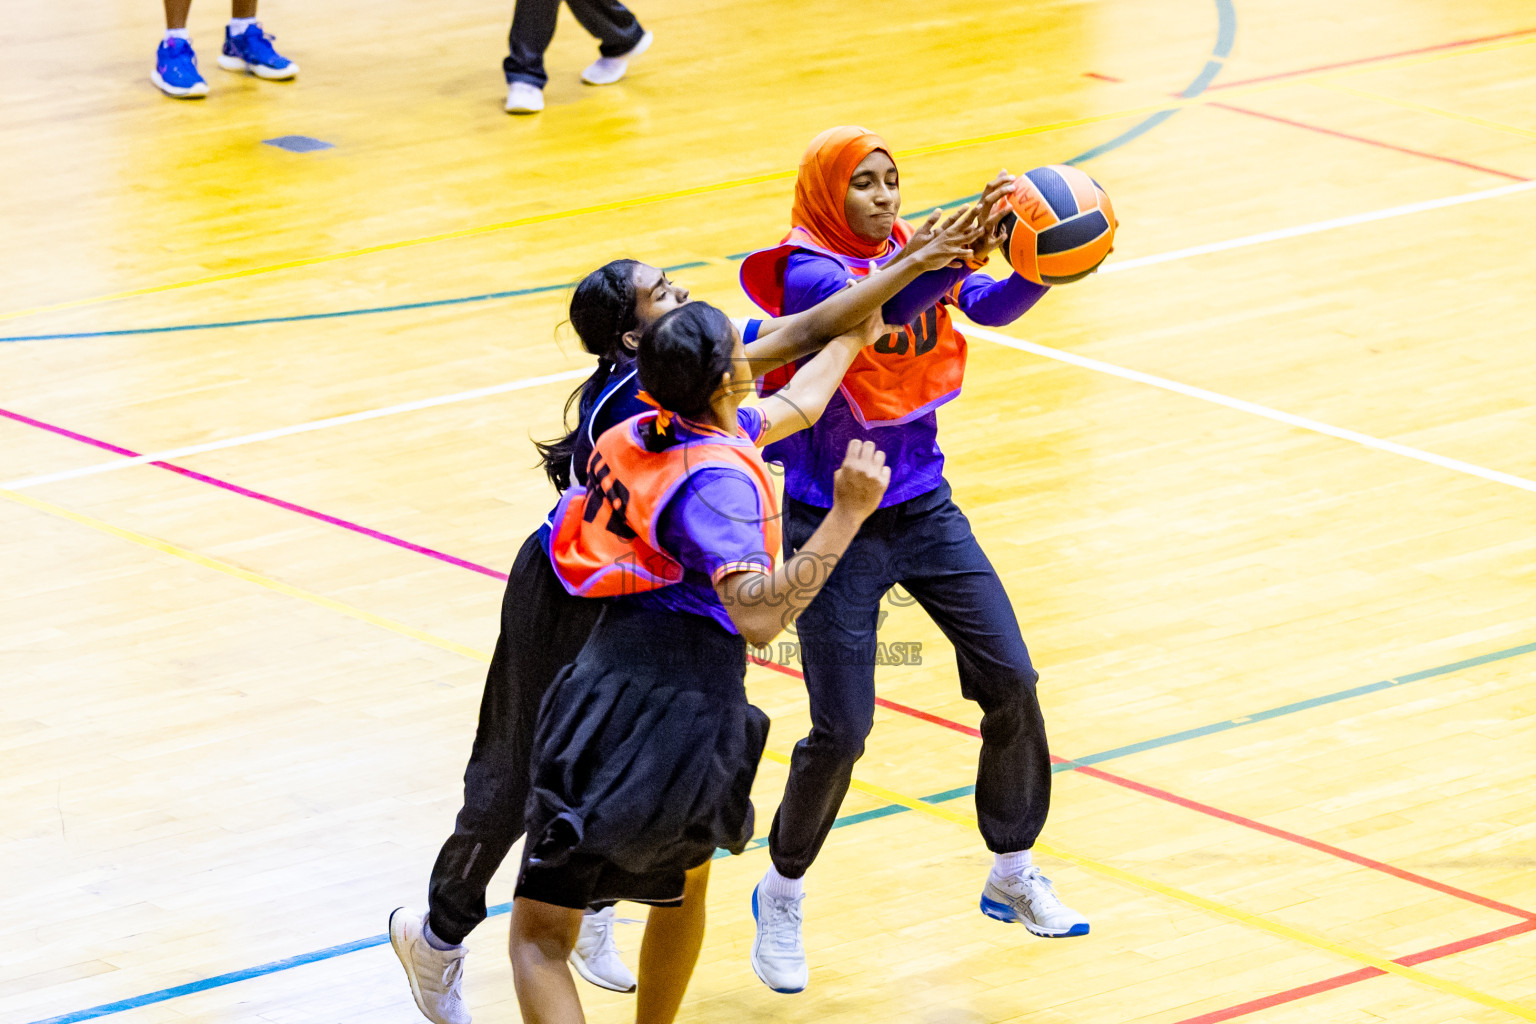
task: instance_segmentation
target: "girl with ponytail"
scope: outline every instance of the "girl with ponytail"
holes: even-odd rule
[[[550,524],[548,520],[525,541],[510,572],[501,608],[501,627],[484,688],[476,736],[464,777],[464,804],[431,872],[426,915],[399,907],[390,916],[390,940],[407,974],[417,1006],[435,1024],[467,1024],[470,1016],[460,994],[465,936],[487,916],[486,887],[514,842],[523,834],[532,726],[545,693],[561,667],[576,659],[605,603],[570,595],[555,576],[548,555]],[[689,305],[689,293],[658,268],[628,259],[612,261],[583,278],[574,291],[568,315],[584,349],[599,360],[593,373],[570,397],[566,409],[576,411],[575,424],[564,436],[537,445],[545,471],[558,491],[586,483],[589,458],[597,439],[610,427],[650,409],[642,400],[635,356],[643,334],[669,312]],[[729,321],[741,348],[743,381],[816,351],[829,339],[857,329],[893,295],[921,274],[964,258],[980,230],[978,210],[967,207],[942,222],[932,216],[896,262],[805,312],[775,319]],[[611,903],[583,916],[570,963],[586,981],[614,991],[632,991],[636,984],[613,945]],[[820,408],[806,388],[798,396],[805,407],[798,413],[782,402],[775,407],[780,429],[804,427]],[[832,393],[836,379],[808,382]],[[664,392],[668,383],[652,379],[651,385]]]
[[[510,952],[522,1018],[528,1022],[582,1021],[581,1004],[565,964],[578,939],[583,907],[623,899],[653,904],[641,950],[636,1024],[671,1024],[682,1001],[702,944],[709,865],[718,847],[740,854],[753,835],[754,815],[749,796],[768,730],[767,716],[748,702],[744,687],[747,644],[767,645],[808,605],[883,493],[889,474],[882,454],[866,441],[850,446],[837,473],[834,506],[823,524],[788,562],[775,568],[780,542],[776,492],[758,447],[814,423],[857,354],[886,331],[877,314],[859,337],[839,337],[801,368],[789,385],[754,408],[740,407],[754,380],[741,335],[726,316],[702,302],[673,310],[641,331],[636,372],[654,409],[610,429],[599,438],[589,464],[588,486],[568,490],[553,514],[550,552],[555,574],[569,593],[611,599],[575,661],[560,672],[542,706],[533,738],[527,837],[514,903]]]

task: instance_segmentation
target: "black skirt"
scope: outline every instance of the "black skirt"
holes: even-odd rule
[[[750,840],[755,822],[749,793],[766,740],[768,717],[745,699],[745,642],[704,616],[651,610],[623,601],[609,604],[575,662],[563,669],[543,701],[533,743],[532,785],[527,804],[527,839],[516,895],[570,908],[619,899],[671,904],[682,898],[685,871],[708,861],[719,847],[739,854]]]

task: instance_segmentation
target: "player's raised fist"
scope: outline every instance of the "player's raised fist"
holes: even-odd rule
[[[885,455],[871,441],[850,440],[846,456],[834,479],[834,508],[863,521],[877,508],[890,480],[890,470],[885,463]]]

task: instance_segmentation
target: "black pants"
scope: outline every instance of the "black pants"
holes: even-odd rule
[[[445,842],[433,867],[429,889],[429,918],[434,934],[448,942],[459,943],[487,916],[486,893],[489,882],[512,846],[525,830],[524,816],[530,784],[531,745],[541,701],[560,669],[574,660],[590,634],[605,602],[569,596],[556,577],[536,533],[524,543],[511,569],[501,609],[501,629],[486,680],[476,736],[464,778],[464,804],[456,818],[454,834]]]
[[[517,0],[509,37],[509,54],[503,63],[507,82],[521,81],[543,88],[547,81],[542,58],[554,35],[561,0]],[[600,54],[604,57],[616,57],[630,50],[640,41],[644,31],[632,13],[617,0],[565,0],[578,22],[600,42]]]
[[[992,852],[1015,852],[1032,848],[1045,822],[1050,800],[1051,769],[1043,718],[1036,694],[1037,679],[1006,592],[945,484],[929,493],[877,511],[867,520],[822,590],[796,623],[812,719],[811,733],[794,748],[788,783],[770,832],[770,850],[776,869],[787,878],[801,877],[816,857],[834,821],[872,725],[875,706],[874,671],[879,604],[889,588],[898,582],[925,610],[956,648],[961,693],[982,707],[982,742],[975,797],[982,837]],[[791,500],[786,502],[786,545],[792,551],[805,543],[828,511]]]

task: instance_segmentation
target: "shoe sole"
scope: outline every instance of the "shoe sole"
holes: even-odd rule
[[[165,94],[174,98],[185,99],[204,98],[208,93],[208,87],[206,81],[190,87],[178,87],[169,85],[156,69],[151,75],[152,82]]]
[[[287,68],[277,69],[266,66],[252,64],[240,58],[221,54],[217,60],[220,67],[226,71],[248,73],[264,80],[277,81],[292,79],[298,74],[298,66],[290,64]]]
[[[595,986],[610,991],[628,994],[636,991],[637,985],[632,985],[624,989],[612,984],[601,978],[587,969],[583,960],[573,951],[568,958],[570,965],[581,978]]]
[[[980,902],[980,910],[986,917],[1006,923],[1015,923],[1023,925],[1030,933],[1038,937],[1049,938],[1062,938],[1083,936],[1089,934],[1090,926],[1087,922],[1074,925],[1066,930],[1051,930],[1042,928],[1026,919],[1006,903],[1001,903],[982,896]]]
[[[771,991],[783,994],[797,994],[804,991],[805,986],[794,988],[782,988],[774,986],[764,975],[758,964],[758,957],[759,939],[755,938],[749,958],[754,973],[765,986],[769,987]],[[751,907],[755,923],[759,921],[758,892],[754,888],[751,900]]]

